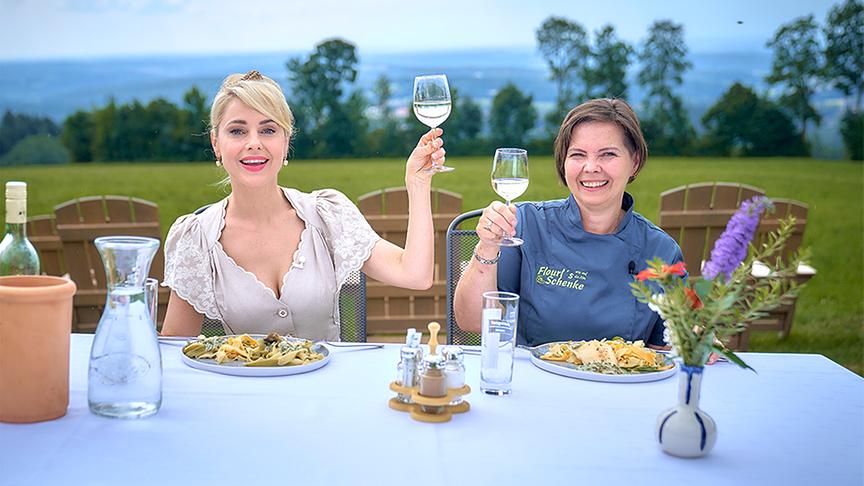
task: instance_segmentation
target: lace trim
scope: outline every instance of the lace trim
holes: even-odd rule
[[[165,277],[163,285],[170,287],[179,297],[193,306],[196,311],[212,319],[223,320],[216,305],[215,294],[212,288],[212,273],[210,267],[209,254],[186,235],[182,235],[178,240],[175,248],[171,255],[166,255]]]
[[[341,289],[351,272],[360,269],[362,265],[370,256],[373,248],[380,238],[371,228],[363,216],[349,200],[343,196],[344,202],[333,202],[333,204],[319,205],[319,213],[328,227],[329,242],[333,250],[337,289]]]

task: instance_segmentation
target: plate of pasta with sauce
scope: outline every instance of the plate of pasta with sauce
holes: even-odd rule
[[[201,336],[187,343],[181,350],[181,359],[187,365],[195,369],[236,376],[283,376],[310,372],[325,366],[329,361],[331,355],[325,346],[303,339],[271,333],[265,336],[248,334],[207,337]]]
[[[531,349],[531,362],[537,367],[549,372],[573,378],[595,381],[629,383],[655,381],[667,378],[675,374],[678,367],[677,363],[664,353],[646,347],[642,341],[629,342],[619,337],[608,340],[573,341],[548,343]]]

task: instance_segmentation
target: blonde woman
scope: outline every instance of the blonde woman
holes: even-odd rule
[[[404,249],[378,237],[356,207],[344,194],[330,188],[307,193],[277,185],[277,175],[286,166],[294,119],[278,84],[256,71],[228,76],[212,101],[210,138],[217,164],[224,168],[230,180],[231,191],[228,197],[195,214],[180,216],[171,227],[165,245],[165,285],[172,289],[162,333],[166,335],[197,335],[204,316],[221,321],[227,334],[278,332],[314,340],[339,340],[338,294],[349,273],[360,268],[370,277],[390,285],[413,289],[429,289],[433,278],[433,229],[430,195],[432,173],[421,170],[445,159],[440,128],[423,135],[406,162],[405,180],[409,196],[408,234]]]

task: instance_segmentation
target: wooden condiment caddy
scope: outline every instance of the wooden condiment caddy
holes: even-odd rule
[[[442,387],[441,379],[446,381],[442,368],[436,368],[436,363],[444,362],[437,353],[437,335],[440,330],[440,324],[432,322],[427,326],[430,332],[429,347],[429,355],[423,359],[426,364],[423,374],[420,378],[419,386],[405,387],[396,381],[391,382],[389,386],[390,390],[411,397],[411,403],[406,404],[394,398],[389,399],[389,407],[401,411],[407,411],[413,419],[424,422],[437,423],[449,421],[454,413],[464,413],[470,409],[470,404],[464,400],[455,405],[450,405],[459,397],[469,394],[471,390],[467,384],[459,388],[450,388]],[[427,394],[421,394],[421,390]]]

